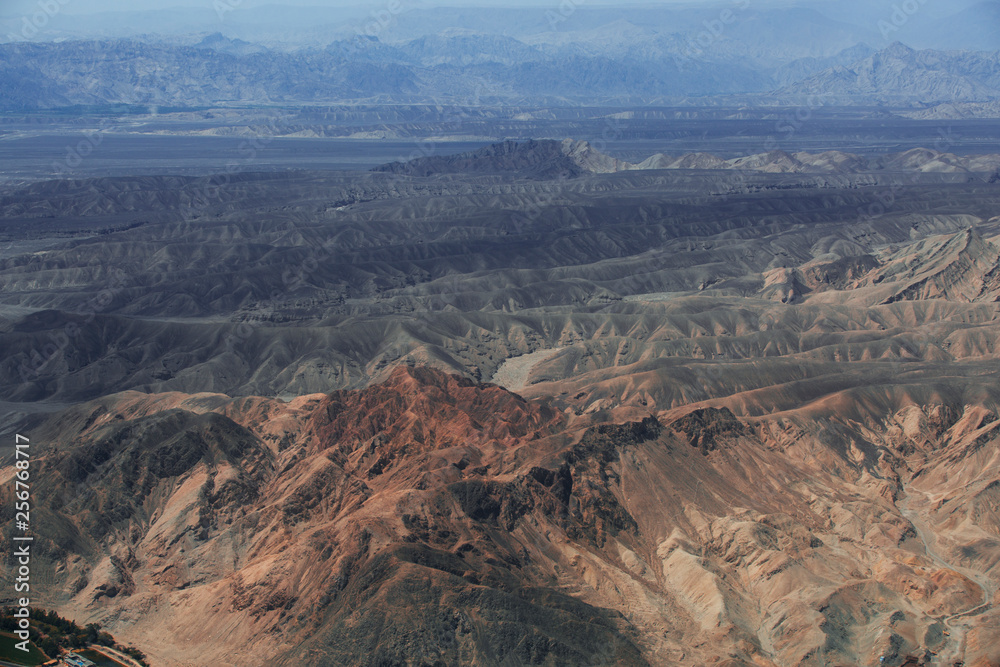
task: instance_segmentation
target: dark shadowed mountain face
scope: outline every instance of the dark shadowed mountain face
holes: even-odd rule
[[[420,158],[405,162],[398,162],[375,168],[375,172],[421,176],[450,173],[476,173],[491,174],[510,173],[531,178],[547,180],[578,177],[585,173],[605,173],[623,170],[630,165],[593,150],[586,142],[562,141],[529,141],[520,143],[509,141],[492,145],[471,153],[448,156]]]
[[[547,180],[573,178],[588,174],[598,174],[640,170],[690,169],[732,170],[746,172],[851,174],[908,171],[950,173],[987,174],[1000,165],[1000,154],[961,156],[928,149],[917,149],[889,155],[864,156],[836,151],[827,151],[817,154],[776,150],[727,160],[708,153],[690,154],[672,157],[659,153],[637,163],[615,159],[594,149],[588,142],[568,140],[561,141],[549,140],[505,141],[470,152],[444,156],[416,158],[405,162],[395,162],[374,168],[372,172],[416,176],[427,176],[449,174],[505,174]]]

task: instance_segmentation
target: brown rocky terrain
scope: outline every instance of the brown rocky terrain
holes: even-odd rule
[[[794,156],[778,154],[754,164],[549,173],[552,160],[581,159],[584,147],[556,143],[532,152],[507,144],[452,173],[246,174],[219,185],[209,206],[196,206],[206,179],[127,178],[45,183],[7,190],[0,203],[12,229],[53,232],[47,243],[0,259],[0,370],[5,426],[32,438],[39,558],[35,570],[49,604],[83,622],[94,618],[162,664],[411,665],[1000,665],[1000,494],[998,340],[1000,333],[1000,190],[976,169],[921,168],[955,159],[929,152],[883,160],[878,168],[816,174],[768,168]],[[12,507],[6,482],[0,507]],[[851,162],[828,153],[824,164]]]
[[[882,404],[863,410],[861,397],[759,417],[740,417],[728,407],[693,407],[614,425],[560,411],[544,400],[526,401],[512,393],[427,369],[397,368],[382,385],[282,401],[207,394],[120,394],[77,406],[38,425],[33,436],[37,442],[66,443],[45,448],[38,473],[44,480],[44,548],[62,608],[100,619],[147,647],[163,665],[234,661],[239,656],[285,664],[861,664],[919,662],[932,652],[964,657],[966,664],[989,665],[999,661],[995,601],[998,577],[996,403],[967,405],[874,389]]]

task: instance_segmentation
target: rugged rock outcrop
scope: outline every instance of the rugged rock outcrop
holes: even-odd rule
[[[643,665],[724,660],[732,665],[921,660],[925,651],[956,652],[960,635],[970,665],[998,660],[993,601],[1000,537],[995,531],[997,413],[975,406],[915,404],[900,395],[889,398],[889,415],[855,398],[858,412],[801,410],[759,419],[739,418],[730,408],[703,406],[684,414],[615,424],[574,417],[494,387],[423,368],[399,368],[378,386],[282,401],[211,394],[117,395],[75,407],[41,422],[31,431],[38,450],[39,549],[52,582],[50,601],[82,618],[99,618],[168,666],[238,655],[248,664],[454,664]],[[931,489],[949,500],[935,508],[927,498]]]

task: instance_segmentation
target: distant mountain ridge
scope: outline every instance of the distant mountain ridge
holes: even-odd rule
[[[917,51],[897,41],[887,48],[871,55],[849,66],[836,66],[783,89],[779,92],[795,94],[828,94],[868,99],[883,102],[904,101],[916,99],[926,103],[959,102],[983,102],[1000,98],[1000,53]]]
[[[684,100],[686,104],[703,105],[714,96],[736,96],[765,104],[800,103],[804,95],[821,104],[893,104],[909,106],[1000,101],[1000,57],[997,53],[917,51],[898,43],[877,53],[862,43],[824,57],[753,56],[741,43],[719,39],[710,50],[695,50],[679,36],[650,33],[627,49],[614,38],[593,48],[575,42],[527,44],[511,37],[452,31],[394,45],[375,38],[335,42],[324,48],[287,52],[213,34],[192,45],[132,40],[80,41],[0,44],[0,110],[29,110],[81,105],[134,104],[189,106],[224,104],[322,104],[352,102],[573,105],[582,104],[662,104],[667,100]]]

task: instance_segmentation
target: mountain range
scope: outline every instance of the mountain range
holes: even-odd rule
[[[151,666],[547,667],[998,667],[1000,661],[1000,61],[999,0],[728,0],[722,3],[454,0],[299,6],[228,0],[146,11],[90,13],[94,4],[42,1],[24,17],[0,7],[0,518],[0,539],[14,545],[30,532],[31,603],[140,648]],[[0,586],[13,591],[19,569],[3,567]]]
[[[150,37],[188,44],[197,43],[200,35],[221,30],[228,37],[284,50],[321,47],[333,40],[368,35],[396,44],[455,30],[512,38],[533,45],[547,46],[573,42],[588,52],[605,47],[643,51],[672,40],[690,45],[710,26],[712,49],[741,48],[749,58],[789,59],[827,56],[863,41],[878,49],[898,40],[920,49],[955,50],[959,49],[998,50],[1000,43],[996,29],[997,0],[953,0],[948,3],[903,3],[892,0],[736,0],[698,3],[664,3],[656,5],[569,2],[552,6],[523,2],[509,8],[485,2],[474,8],[467,3],[404,2],[390,7],[223,3],[145,10],[89,12],[86,6],[51,12],[41,26],[26,27],[23,16],[6,5],[0,9],[0,41],[54,41]],[[726,9],[733,13],[721,27],[718,22]]]
[[[997,465],[995,450],[1000,399],[991,371],[1000,250],[974,230],[928,236],[877,256],[845,253],[846,244],[826,243],[834,253],[744,279],[759,291],[749,299],[726,296],[739,279],[670,297],[642,294],[529,315],[531,308],[498,319],[499,308],[452,310],[455,331],[467,328],[485,351],[500,346],[539,348],[520,393],[425,366],[452,365],[459,350],[384,369],[372,386],[279,399],[208,392],[122,391],[26,419],[42,450],[38,465],[40,567],[54,580],[48,595],[70,614],[101,618],[168,666],[241,655],[251,664],[537,664],[541,665],[768,664],[918,664],[933,654],[963,656],[984,667],[996,661]],[[60,316],[49,310],[4,330],[7,342]],[[231,359],[211,370],[221,380],[238,365]],[[302,345],[287,331],[267,346]],[[171,354],[162,368],[180,370],[185,361]],[[121,343],[146,337],[134,326]],[[719,252],[746,253],[738,244]]]
[[[858,44],[828,55],[782,59],[753,57],[747,50],[722,39],[708,51],[696,53],[681,40],[656,38],[657,47],[635,51],[645,41],[632,38],[635,26],[617,26],[622,40],[598,41],[599,48],[581,48],[580,43],[529,44],[510,37],[462,32],[420,37],[401,44],[387,44],[375,38],[334,42],[325,47],[283,52],[213,34],[192,45],[133,40],[0,44],[0,107],[9,110],[35,110],[68,106],[122,104],[183,106],[230,105],[314,105],[344,102],[433,102],[455,104],[644,104],[670,101],[704,105],[709,95],[770,104],[924,106],[945,103],[992,102],[1000,97],[997,53],[918,51],[897,43],[877,52]]]
[[[881,156],[777,151],[741,158],[653,156],[644,167],[604,155],[583,141],[503,142],[454,156],[429,156],[367,172],[289,171],[211,177],[147,176],[42,181],[0,189],[5,244],[0,266],[0,427],[32,439],[34,560],[45,604],[84,623],[95,620],[166,667],[211,663],[303,665],[697,665],[964,664],[987,667],[1000,661],[999,418],[1000,184],[988,174],[998,158],[922,149]],[[13,485],[3,484],[0,506],[13,507]]]

